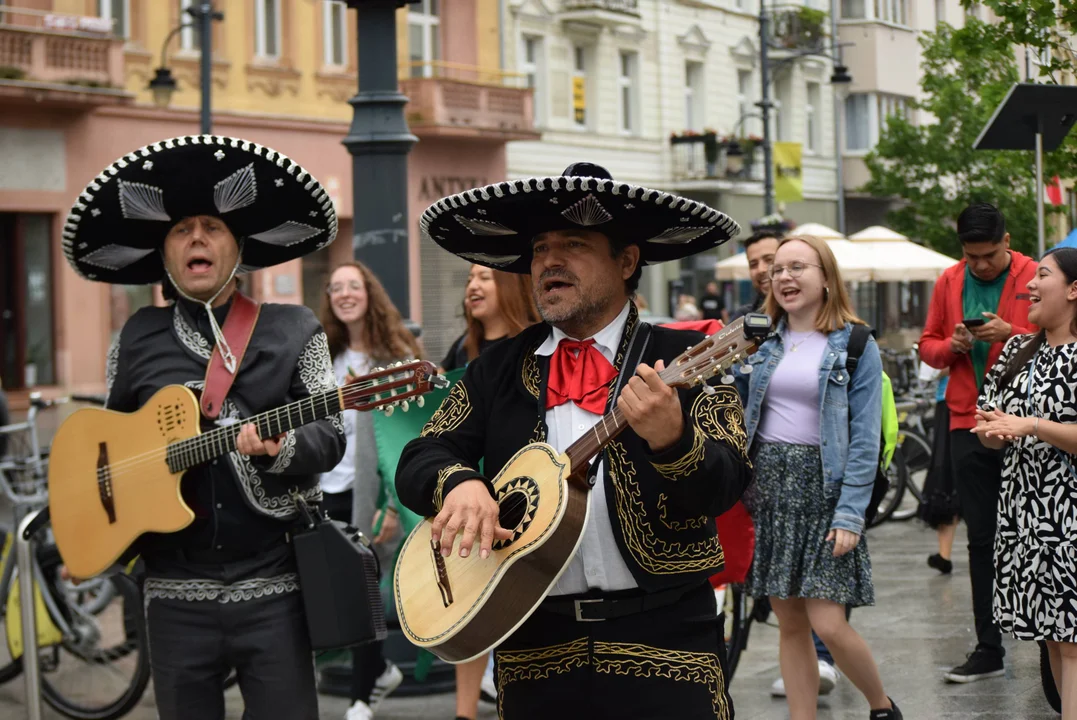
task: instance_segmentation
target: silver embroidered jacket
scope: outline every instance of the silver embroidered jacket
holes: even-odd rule
[[[230,527],[232,537],[242,539],[248,526],[253,534],[282,537],[296,511],[289,492],[295,487],[309,500],[319,501],[318,474],[334,468],[344,454],[345,442],[340,415],[335,415],[287,432],[278,456],[249,457],[234,453],[191,469],[183,481],[184,497],[196,512],[195,524],[181,532],[198,544],[195,550],[211,550]],[[216,423],[227,424],[336,387],[325,335],[314,314],[305,306],[264,303],[240,367]],[[108,353],[108,408],[128,412],[137,410],[165,385],[180,384],[201,391],[213,342],[204,308],[182,300],[167,308],[142,308],[129,319]],[[226,476],[232,478],[234,487],[223,487],[218,483]],[[215,311],[222,326],[227,306]],[[176,547],[175,538],[168,538],[167,547]],[[191,542],[180,543],[187,550]]]

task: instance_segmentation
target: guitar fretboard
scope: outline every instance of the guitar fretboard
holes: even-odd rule
[[[167,449],[166,459],[171,473],[178,473],[235,450],[237,436],[242,425],[255,424],[260,438],[270,438],[341,412],[344,408],[342,403],[344,390],[335,389],[311,396],[292,403],[182,441],[171,443]],[[377,392],[373,386],[367,393]]]

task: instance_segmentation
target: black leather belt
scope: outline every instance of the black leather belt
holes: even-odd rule
[[[601,595],[564,596],[549,598],[540,605],[540,610],[571,617],[580,622],[593,622],[624,617],[671,605],[698,586],[684,586],[652,593],[626,595],[610,594],[605,596]]]

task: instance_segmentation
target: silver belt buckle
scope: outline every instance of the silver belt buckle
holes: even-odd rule
[[[606,618],[584,618],[581,613],[582,605],[602,602],[602,599],[578,599],[574,601],[575,613],[575,619],[579,622],[593,622],[604,621]]]

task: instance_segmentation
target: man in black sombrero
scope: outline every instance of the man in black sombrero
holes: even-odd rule
[[[233,380],[215,415],[218,425],[233,422],[335,387],[325,333],[310,310],[300,305],[262,304],[241,361],[221,330],[237,302],[236,272],[276,265],[330,244],[338,226],[330,199],[316,180],[286,156],[251,142],[214,136],[175,138],[138,149],[103,170],[80,195],[65,224],[63,250],[77,273],[91,280],[120,284],[165,283],[175,300],[170,307],[145,307],[129,318],[107,356],[108,409],[135,412],[161,387],[175,383],[202,391],[210,361],[216,353]],[[132,550],[146,562],[144,593],[156,703],[161,720],[224,719],[223,681],[234,667],[246,708],[244,718],[314,720],[318,715],[311,646],[300,597],[293,552],[286,538],[296,511],[292,491],[313,502],[321,499],[316,475],[334,468],[344,453],[345,441],[339,415],[263,439],[251,423],[241,428],[235,452],[191,469],[183,479],[183,496],[197,518],[179,533],[142,535]]]
[[[418,438],[404,448],[396,478],[400,499],[414,511],[436,518],[432,526],[443,553],[489,555],[493,541],[511,537],[499,524],[490,480],[521,447],[541,439],[560,451],[585,434],[616,402],[630,425],[605,451],[590,498],[590,517],[578,550],[539,609],[494,651],[502,718],[730,718],[733,710],[725,686],[723,633],[708,577],[724,565],[714,519],[739,499],[750,478],[740,400],[731,386],[673,390],[655,372],[703,337],[699,334],[654,327],[637,366],[632,361],[639,318],[631,300],[644,264],[685,257],[720,244],[739,232],[732,219],[698,202],[616,181],[600,166],[578,162],[561,176],[504,182],[444,198],[427,209],[419,222],[425,236],[468,261],[531,276],[537,305],[546,322],[527,329],[498,349],[475,360]],[[630,378],[614,399],[619,370],[627,363]]]

